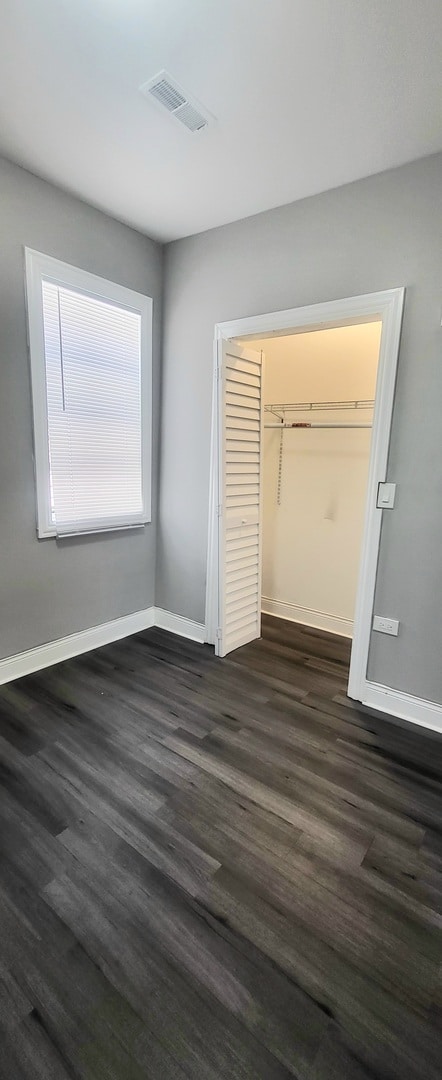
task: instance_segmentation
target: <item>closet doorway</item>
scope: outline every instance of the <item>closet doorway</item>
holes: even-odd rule
[[[215,329],[215,349],[206,617],[206,636],[221,657],[260,635],[261,603],[264,611],[352,637],[349,695],[364,700],[384,493],[404,292],[403,288],[218,325]]]

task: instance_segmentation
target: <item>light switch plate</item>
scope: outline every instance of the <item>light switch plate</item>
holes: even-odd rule
[[[398,636],[399,621],[394,619],[375,615],[373,619],[373,630],[394,636]]]
[[[394,483],[378,483],[377,507],[383,509],[393,509],[395,500],[396,486]]]

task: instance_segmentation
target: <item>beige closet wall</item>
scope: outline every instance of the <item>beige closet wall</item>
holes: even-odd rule
[[[281,503],[277,505],[277,485],[280,432],[273,430],[264,431],[263,578],[263,610],[339,633],[351,634],[364,515],[371,432],[367,430],[322,430],[288,431],[284,432]],[[264,398],[266,403],[282,402],[369,399],[374,398],[380,338],[380,322],[254,342],[252,348],[263,348],[266,358],[265,367]],[[335,422],[369,421],[372,413],[330,413],[300,414],[295,419]]]

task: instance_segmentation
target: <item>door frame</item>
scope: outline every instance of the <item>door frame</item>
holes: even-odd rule
[[[382,520],[383,510],[376,505],[379,484],[386,480],[405,288],[401,287],[384,291],[356,296],[219,323],[215,325],[212,415],[206,603],[206,641],[214,645],[218,631],[219,577],[218,521],[220,502],[220,407],[219,378],[223,340],[264,336],[276,333],[285,334],[327,329],[378,320],[382,322],[363,534],[359,568],[348,690],[349,697],[362,701],[367,697],[367,670]]]

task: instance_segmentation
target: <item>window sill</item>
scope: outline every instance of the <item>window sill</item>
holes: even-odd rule
[[[81,537],[99,535],[144,529],[146,525],[151,524],[151,518],[142,522],[109,526],[100,526],[74,530],[70,531],[60,532],[53,528],[37,528],[37,535],[38,539],[53,539],[58,540],[71,539],[77,537]]]

